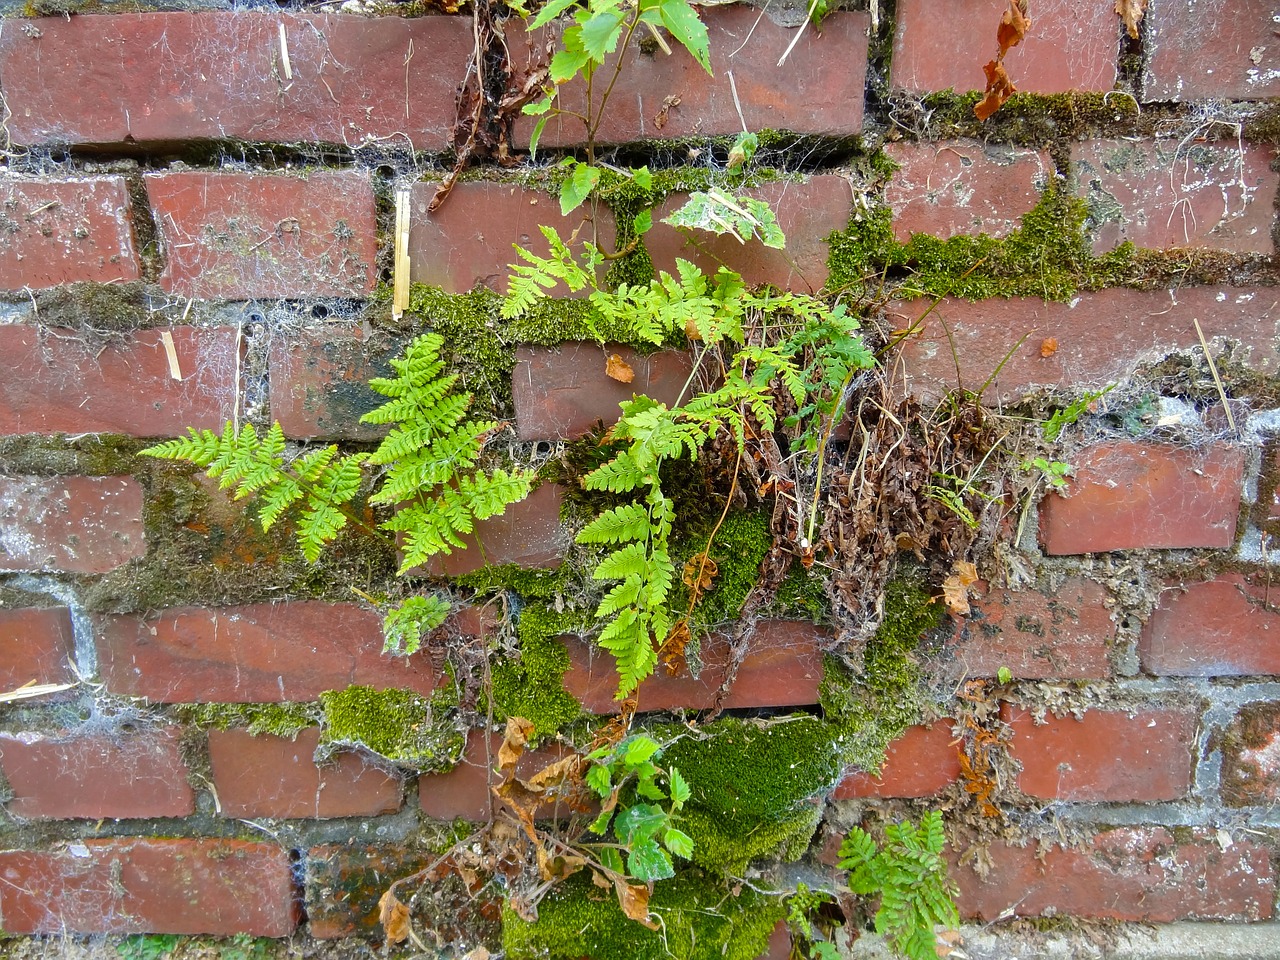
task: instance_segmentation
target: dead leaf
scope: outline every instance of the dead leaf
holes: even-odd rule
[[[474,948],[465,955],[461,960],[490,960],[491,955],[487,948],[481,945]]]
[[[1133,39],[1139,39],[1138,27],[1144,15],[1148,0],[1115,0],[1115,11],[1123,20],[1129,36]]]
[[[498,752],[499,768],[504,775],[513,774],[515,767],[523,753],[525,746],[535,730],[534,724],[526,719],[519,717],[510,717],[507,722],[504,738]]]
[[[702,335],[694,318],[691,317],[686,320],[685,327],[685,333],[687,338],[692,341],[702,341]]]
[[[1009,0],[1009,8],[1002,16],[997,32],[997,38],[999,46],[999,52],[997,60],[1002,60],[1008,50],[1022,42],[1033,22],[1025,16],[1026,6],[1026,0],[1020,3],[1015,0]]]
[[[649,886],[638,884],[631,884],[620,877],[614,879],[614,886],[620,907],[626,916],[639,922],[650,929],[657,929],[657,924],[649,919],[648,905],[650,894]]]
[[[673,108],[679,106],[681,102],[681,97],[673,95],[669,95],[664,98],[662,103],[660,112],[654,117],[654,126],[660,130],[667,124],[669,111]]]
[[[976,566],[972,563],[958,560],[953,567],[953,574],[944,580],[942,586],[944,599],[950,612],[957,616],[968,616],[971,610],[968,598],[968,587],[977,580]]]
[[[613,884],[598,871],[594,869],[592,871],[592,881],[595,886],[604,889],[610,889]]]
[[[379,900],[379,921],[382,925],[388,944],[399,944],[409,939],[410,929],[409,919],[410,915],[409,908],[397,899],[393,891],[388,889]]]
[[[544,767],[523,783],[531,791],[545,794],[550,798],[559,797],[576,792],[584,788],[583,777],[589,762],[580,754],[571,754]]]
[[[691,638],[690,629],[686,619],[681,619],[672,628],[668,636],[658,650],[658,656],[669,676],[677,676],[685,665],[684,652],[686,647]]]
[[[1044,339],[1041,344],[1040,351],[1041,358],[1047,358],[1052,356],[1058,350],[1058,342],[1056,338],[1050,337]]]
[[[984,65],[987,82],[984,98],[974,108],[975,115],[979,120],[984,121],[994,114],[1006,100],[1016,92],[1016,88],[1009,78],[1001,63],[993,60]]]
[[[631,383],[635,376],[633,368],[616,353],[610,355],[606,362],[606,373],[608,377],[623,383]]]
[[[966,955],[961,951],[965,941],[958,930],[942,930],[937,933],[935,939],[935,949],[939,958],[962,957]]]
[[[704,553],[700,553],[693,556],[684,566],[682,579],[685,584],[699,593],[712,587],[714,577],[718,574],[718,566],[715,561]]]

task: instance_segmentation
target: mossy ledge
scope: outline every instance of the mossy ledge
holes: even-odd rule
[[[362,747],[392,762],[424,771],[441,771],[449,769],[460,759],[465,743],[465,735],[456,722],[452,708],[457,699],[451,683],[431,698],[406,690],[378,690],[365,686],[352,686],[342,690],[322,693],[320,700],[325,715],[317,753],[321,756],[337,748],[352,746]]]

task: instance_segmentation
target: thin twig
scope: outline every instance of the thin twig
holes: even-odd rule
[[[1209,350],[1207,342],[1198,319],[1193,318],[1193,322],[1221,400],[1229,426],[1234,434],[1238,431],[1223,383],[1220,377],[1214,360]]]

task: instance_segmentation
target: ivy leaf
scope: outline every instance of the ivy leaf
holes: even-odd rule
[[[632,847],[650,840],[668,823],[668,816],[664,810],[652,804],[635,804],[618,815],[614,825],[615,832],[623,844]]]
[[[671,799],[676,810],[691,797],[691,790],[687,782],[676,768],[672,767],[669,772],[669,779]]]
[[[712,73],[709,55],[709,40],[706,28],[696,13],[686,0],[663,0],[659,8],[659,14],[663,24],[676,40],[689,51],[708,74]]]
[[[609,768],[601,764],[595,764],[588,771],[585,778],[589,787],[601,797],[607,797],[611,789],[611,777]]]
[[[651,759],[660,750],[657,742],[647,736],[639,736],[630,741],[625,752],[625,762],[631,766],[637,766]]]
[[[651,838],[631,848],[628,857],[628,873],[637,879],[646,882],[668,879],[675,875],[673,864],[667,853]]]
[[[631,176],[634,183],[641,189],[647,191],[652,188],[652,174],[646,165],[632,171]]]
[[[663,837],[663,842],[667,848],[672,853],[684,859],[691,859],[694,847],[692,838],[677,828],[669,827]]]
[[[527,26],[530,31],[548,23],[578,1],[576,0],[550,0],[538,13],[534,20]]]
[[[652,226],[652,211],[647,208],[636,215],[633,221],[633,230],[637,236],[642,236],[651,230]]]
[[[566,216],[582,204],[587,198],[598,183],[600,178],[600,169],[585,163],[577,163],[571,176],[565,180],[562,186],[560,195],[562,214]]]

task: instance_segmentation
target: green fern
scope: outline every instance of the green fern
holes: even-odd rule
[[[924,814],[918,829],[909,821],[887,827],[885,844],[881,850],[865,831],[854,827],[840,847],[838,868],[849,871],[849,890],[862,895],[880,895],[881,901],[875,917],[876,931],[890,941],[896,949],[912,960],[931,960],[936,957],[934,928],[939,925],[954,929],[959,923],[959,915],[953,900],[953,887],[947,875],[947,865],[942,853],[945,846],[945,834],[941,814],[935,810]]]

